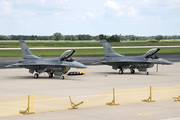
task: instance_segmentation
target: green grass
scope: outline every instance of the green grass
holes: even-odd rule
[[[102,46],[101,42],[97,41],[26,41],[27,45],[31,48],[36,47],[100,47]],[[170,41],[154,42],[150,42],[134,41],[135,42],[129,41],[125,41],[121,42],[111,42],[110,45],[113,46],[149,46],[147,45],[154,46],[173,46],[180,45],[180,41],[174,41],[176,42]],[[5,41],[0,41],[0,48],[20,48],[19,42],[17,41],[12,41],[14,42],[8,41],[9,42]]]
[[[127,54],[144,54],[150,49],[148,48],[118,48],[114,49],[117,53],[126,55]],[[39,55],[43,56],[41,57],[50,56],[61,56],[61,54],[66,50],[58,49],[55,49],[51,50],[31,50],[33,54],[38,56]],[[95,55],[104,55],[104,50],[102,49],[79,49],[72,55],[75,56],[85,56],[90,55],[88,56]],[[0,50],[0,57],[21,57],[22,55],[22,54],[21,50]],[[180,53],[180,48],[160,48],[161,50],[157,53]]]

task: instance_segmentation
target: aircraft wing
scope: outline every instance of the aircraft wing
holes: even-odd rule
[[[43,67],[50,66],[54,66],[67,67],[73,67],[73,64],[69,63],[63,63],[59,64],[55,63],[17,63],[16,66],[45,66]]]
[[[143,61],[130,60],[132,61],[127,60],[113,61],[107,61],[105,60],[100,62],[103,64],[117,64],[115,65],[122,64],[153,64],[151,63],[156,64],[159,62],[155,61],[147,61],[141,60]]]

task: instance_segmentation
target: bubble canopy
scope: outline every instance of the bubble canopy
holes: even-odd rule
[[[146,59],[147,58],[157,53],[160,49],[158,48],[154,48],[150,49],[145,55],[146,55]]]

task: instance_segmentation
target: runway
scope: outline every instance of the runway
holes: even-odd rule
[[[47,74],[41,74],[39,79],[34,79],[32,74],[28,73],[27,69],[12,68],[10,69],[0,69],[1,76],[0,77],[0,99],[11,98],[33,94],[47,96],[68,98],[70,94],[73,100],[82,101],[86,101],[114,88],[117,89],[132,89],[152,86],[155,87],[168,87],[178,85],[180,85],[180,73],[179,75],[180,67],[180,62],[176,62],[172,65],[159,65],[159,72],[156,72],[156,67],[148,69],[150,74],[146,75],[137,71],[136,70],[136,74],[130,74],[129,70],[124,71],[124,74],[120,75],[118,71],[112,70],[110,66],[102,65],[95,65],[91,66],[89,65],[87,69],[72,69],[69,71],[83,71],[87,74],[80,76],[65,76],[65,80],[61,80],[60,78],[55,76],[54,78],[50,79]],[[15,120],[32,119],[37,120],[41,119],[46,120],[50,119],[57,120],[61,119],[66,120],[74,119],[101,120],[123,119],[134,120],[171,120],[176,120],[180,119],[179,110],[180,106],[179,102],[175,102],[171,99],[163,101],[158,101],[151,103],[145,103],[125,104],[121,104],[122,101],[115,101],[120,103],[120,105],[116,106],[105,106],[107,105],[97,107],[81,108],[79,105],[79,109],[72,110],[68,110],[49,112],[36,113],[32,115],[19,115],[18,110],[16,116],[1,117],[0,119],[5,120]],[[133,95],[131,99],[133,100]]]

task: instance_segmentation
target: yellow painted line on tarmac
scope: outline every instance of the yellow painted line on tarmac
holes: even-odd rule
[[[140,115],[150,115],[147,113],[137,113]]]

